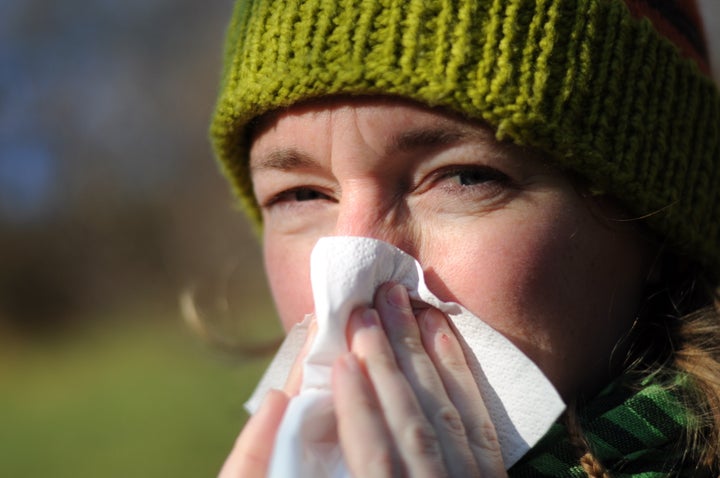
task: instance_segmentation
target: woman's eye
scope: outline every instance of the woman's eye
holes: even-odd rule
[[[495,169],[482,166],[475,166],[473,167],[468,167],[452,168],[441,173],[441,179],[452,181],[454,186],[469,187],[480,185],[491,182],[509,182],[509,177],[503,173]]]
[[[314,190],[305,188],[301,188],[299,189],[292,190],[287,193],[288,199],[300,202],[303,201],[309,201],[328,198],[327,196]]]
[[[329,196],[311,188],[300,187],[287,190],[275,195],[270,200],[266,202],[265,207],[269,207],[281,203],[291,203],[330,199]]]
[[[436,171],[427,191],[431,196],[435,209],[456,213],[477,212],[486,208],[493,207],[512,197],[512,193],[517,190],[517,184],[511,177],[497,169],[481,164],[463,164],[449,166]]]
[[[287,184],[285,190],[282,185],[275,185],[275,193],[269,188],[260,190],[260,194],[258,198],[263,218],[264,227],[281,234],[297,234],[307,232],[327,225],[329,217],[337,203],[336,195],[332,189],[314,185],[292,187]]]

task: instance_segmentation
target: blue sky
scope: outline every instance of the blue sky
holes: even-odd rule
[[[38,0],[1,0],[0,5],[0,221],[31,221],[45,218],[86,189],[142,200],[143,195],[156,193],[174,182],[189,160],[188,149],[204,149],[206,119],[212,106],[224,26],[232,6],[231,0],[215,2],[199,10],[196,2],[184,0],[65,0],[61,2],[46,2]],[[184,94],[183,90],[195,91],[197,98]]]

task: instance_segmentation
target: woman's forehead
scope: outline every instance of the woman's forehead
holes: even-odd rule
[[[254,182],[258,175],[280,171],[284,172],[318,170],[324,166],[346,164],[338,154],[336,148],[349,148],[358,153],[364,148],[379,160],[393,163],[383,163],[387,171],[413,170],[421,164],[450,151],[463,151],[463,155],[472,154],[478,162],[505,168],[507,173],[513,172],[522,177],[532,174],[559,172],[547,155],[536,149],[497,139],[493,130],[487,125],[433,108],[402,100],[362,98],[336,98],[320,102],[297,105],[276,111],[263,118],[264,123],[257,131],[252,141],[249,158],[249,172]],[[374,161],[363,154],[350,154],[354,164],[364,163],[370,165]]]
[[[338,119],[352,122],[354,126],[367,131],[374,131],[384,138],[384,144],[390,150],[409,150],[421,147],[437,147],[463,141],[480,143],[499,152],[518,151],[525,155],[537,154],[528,148],[520,146],[508,141],[498,141],[494,131],[484,123],[465,118],[453,112],[420,104],[406,99],[387,97],[330,97],[292,105],[288,107],[268,112],[255,120],[250,138],[251,142],[251,157],[258,153],[258,140],[262,143],[261,150],[271,148],[276,141],[291,142],[296,138],[305,139],[304,131],[321,125],[334,126]],[[268,134],[279,130],[283,133],[278,135]],[[269,142],[267,136],[272,138]]]
[[[253,119],[250,137],[252,139],[267,129],[277,124],[279,120],[297,117],[309,118],[321,116],[334,112],[343,111],[367,112],[380,111],[385,112],[392,111],[396,117],[405,116],[409,122],[416,123],[430,120],[443,124],[454,124],[471,128],[486,130],[488,135],[493,134],[488,126],[481,122],[469,119],[453,111],[439,107],[433,107],[401,97],[381,96],[327,96],[313,99],[269,111]]]

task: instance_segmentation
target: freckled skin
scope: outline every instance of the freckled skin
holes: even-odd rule
[[[459,302],[509,338],[542,368],[567,401],[580,392],[591,393],[608,380],[610,355],[619,338],[629,329],[639,304],[647,268],[649,249],[638,232],[628,225],[608,227],[589,208],[586,200],[578,195],[572,182],[532,151],[496,141],[490,129],[435,110],[397,100],[339,100],[294,107],[264,119],[253,138],[250,163],[256,196],[263,212],[265,261],[271,289],[284,325],[287,329],[313,309],[309,275],[309,253],[321,236],[348,235],[375,237],[392,243],[419,259],[426,272],[429,286],[442,300]]]

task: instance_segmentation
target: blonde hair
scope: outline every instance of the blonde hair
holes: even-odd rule
[[[699,459],[702,464],[711,468],[717,473],[720,466],[720,299],[720,290],[715,290],[714,304],[687,315],[680,322],[677,331],[678,347],[675,353],[674,366],[687,373],[692,379],[694,387],[689,405],[694,407],[699,422],[697,428],[691,431],[687,445],[689,449],[702,450]]]

